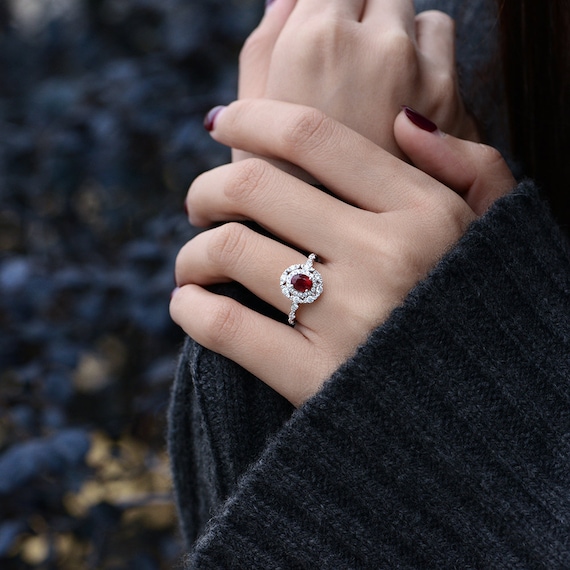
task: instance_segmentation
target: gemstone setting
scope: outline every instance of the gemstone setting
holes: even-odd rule
[[[294,274],[291,279],[291,284],[296,291],[303,293],[311,289],[312,287],[312,281],[308,275],[302,274]]]
[[[305,304],[312,303],[323,293],[323,283],[321,274],[313,267],[313,263],[316,259],[316,254],[311,254],[305,263],[293,265],[287,268],[281,276],[280,284],[283,295],[290,299],[292,303],[288,321],[293,326],[295,322],[295,314],[300,304]]]

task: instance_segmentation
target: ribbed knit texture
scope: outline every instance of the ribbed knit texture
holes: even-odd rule
[[[294,407],[264,384],[232,362],[217,354],[210,352],[188,339],[184,348],[172,393],[169,415],[169,451],[174,482],[179,500],[177,505],[183,534],[188,543],[193,542],[205,523],[224,499],[233,491],[240,476],[262,451],[269,437],[276,433],[290,416]],[[243,299],[243,291],[225,285],[224,292]]]
[[[568,248],[530,184],[526,182],[472,226],[460,243],[344,367],[338,370],[321,391],[275,430],[266,444],[232,441],[227,448],[253,462],[236,484],[237,472],[221,474],[212,467],[232,466],[232,459],[216,457],[211,434],[193,434],[210,483],[200,487],[204,502],[218,511],[188,557],[188,568],[423,568],[570,568],[570,265]],[[245,376],[221,361],[208,374],[199,349],[189,350],[183,359],[176,396],[193,386],[189,375],[201,366],[199,381],[216,382],[216,375],[235,374],[233,382],[242,382]],[[214,414],[227,423],[216,437],[242,437],[232,431],[265,425],[276,401],[257,400],[259,418],[247,418],[245,410]],[[190,468],[177,475],[182,517],[197,494],[188,478],[197,471]],[[176,398],[173,402],[171,449],[190,448],[191,439],[178,429]],[[178,457],[174,473],[184,467]]]

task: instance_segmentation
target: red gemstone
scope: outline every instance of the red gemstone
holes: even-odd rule
[[[291,279],[291,284],[295,290],[302,293],[310,290],[313,285],[312,281],[308,275],[302,274],[295,274]]]

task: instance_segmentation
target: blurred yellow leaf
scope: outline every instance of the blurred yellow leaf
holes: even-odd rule
[[[84,353],[81,357],[77,368],[73,377],[73,381],[75,386],[78,391],[88,393],[96,392],[104,388],[110,384],[112,379],[108,362],[102,356],[92,353]]]
[[[83,484],[77,493],[68,493],[64,498],[64,504],[68,512],[75,517],[85,517],[91,508],[103,502],[125,509],[142,508],[162,502],[170,504],[171,480],[167,453],[149,454],[148,450],[137,440],[127,435],[115,442],[101,432],[93,432],[91,439],[91,447],[87,457],[87,463],[94,471],[93,476]],[[172,519],[169,524],[173,524]]]
[[[104,463],[109,458],[112,442],[103,432],[99,431],[92,432],[91,442],[91,446],[86,458],[86,464],[92,468],[96,468]]]
[[[21,558],[27,563],[31,565],[38,565],[44,562],[47,558],[49,554],[49,542],[46,536],[30,536],[23,539],[21,547]]]
[[[123,514],[123,522],[126,524],[141,524],[144,528],[163,529],[167,529],[176,523],[176,514],[173,503],[163,502],[161,503],[155,503],[129,509]]]
[[[105,489],[96,480],[90,480],[85,482],[78,493],[67,493],[63,499],[63,502],[68,512],[73,516],[77,518],[83,518],[92,507],[100,503],[105,498]]]

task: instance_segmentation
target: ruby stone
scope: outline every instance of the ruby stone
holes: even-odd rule
[[[310,290],[313,285],[312,281],[308,275],[302,274],[295,274],[291,279],[291,284],[296,291],[303,293]]]

